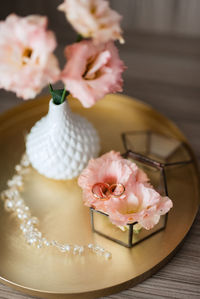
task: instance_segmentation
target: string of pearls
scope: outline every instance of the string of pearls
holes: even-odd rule
[[[111,259],[111,253],[107,251],[99,245],[93,244],[84,245],[65,244],[61,244],[55,240],[49,240],[43,236],[42,232],[40,232],[38,228],[39,224],[39,219],[31,215],[31,211],[24,201],[20,194],[23,189],[24,185],[24,177],[30,170],[30,162],[26,154],[24,154],[19,164],[15,166],[16,174],[7,182],[8,188],[2,192],[1,197],[4,202],[4,206],[6,211],[14,214],[16,218],[20,221],[20,228],[26,241],[29,245],[33,245],[38,248],[51,246],[63,253],[77,255],[83,255],[87,250],[97,255],[99,255],[107,259]]]

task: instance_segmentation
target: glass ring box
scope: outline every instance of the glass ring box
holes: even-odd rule
[[[145,171],[149,178],[151,183],[155,189],[157,191],[163,196],[169,196],[173,202],[173,197],[168,192],[168,184],[170,184],[170,177],[173,177],[173,172],[178,173],[174,170],[178,167],[179,171],[188,164],[193,162],[185,144],[172,138],[149,131],[144,131],[140,132],[136,131],[122,134],[122,139],[126,152],[122,156],[127,159],[129,159],[134,162]],[[92,230],[96,233],[126,247],[130,248],[166,228],[168,214],[161,216],[159,222],[150,231],[143,228],[136,222],[127,225],[122,227],[112,224],[109,219],[108,215],[100,211],[90,208]]]

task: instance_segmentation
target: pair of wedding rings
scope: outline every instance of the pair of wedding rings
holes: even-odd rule
[[[123,184],[118,183],[109,185],[108,183],[99,182],[99,183],[94,184],[92,188],[92,192],[94,197],[100,200],[104,200],[102,201],[108,200],[112,197],[120,197],[125,192],[125,188]]]

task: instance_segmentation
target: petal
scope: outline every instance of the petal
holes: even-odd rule
[[[159,221],[160,219],[160,215],[156,214],[154,215],[152,215],[148,217],[146,217],[143,219],[139,221],[139,224],[143,227],[148,230],[152,229]]]
[[[102,52],[97,56],[97,57],[91,67],[87,73],[85,77],[87,79],[93,78],[94,74],[104,66],[105,66],[111,57],[111,55],[109,51],[107,50]]]

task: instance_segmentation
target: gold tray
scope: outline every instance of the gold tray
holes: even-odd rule
[[[45,248],[37,249],[26,244],[20,231],[15,219],[4,211],[2,202],[0,206],[0,281],[29,294],[47,298],[94,298],[107,295],[135,285],[153,274],[171,258],[174,254],[189,230],[193,222],[199,206],[199,181],[197,168],[195,163],[182,169],[180,177],[170,181],[170,187],[173,192],[174,207],[169,214],[167,228],[131,249],[125,248],[91,232],[89,210],[82,205],[81,191],[78,187],[76,179],[64,182],[47,179],[32,170],[26,185],[25,199],[31,208],[33,214],[40,219],[40,230],[49,238],[64,242],[86,244],[91,241],[95,241],[108,250],[112,252],[112,260],[106,261],[100,257],[90,254],[83,257],[70,257],[64,254]],[[171,136],[186,142],[185,137],[174,124],[148,106],[138,101],[124,96],[110,95],[90,109],[83,109],[75,99],[70,101],[72,110],[88,118],[96,127],[100,135],[102,143],[102,153],[113,149],[123,153],[124,151],[120,133],[132,130],[150,130]],[[14,164],[17,164],[24,150],[24,137],[33,124],[48,111],[48,98],[44,97],[36,100],[27,102],[9,111],[0,117],[0,191],[5,190],[6,182],[13,173]]]

